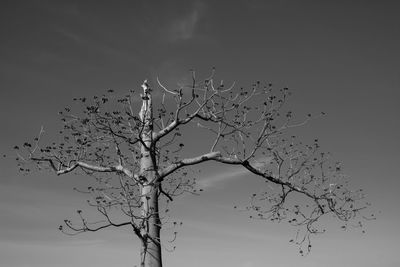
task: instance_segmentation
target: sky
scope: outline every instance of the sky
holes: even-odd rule
[[[39,172],[24,176],[17,172],[12,147],[37,134],[43,124],[49,134],[59,126],[58,111],[72,102],[72,98],[97,94],[111,88],[120,92],[139,87],[144,78],[153,81],[158,75],[169,87],[185,80],[191,68],[204,77],[215,66],[218,78],[244,86],[258,80],[272,83],[278,87],[289,87],[293,93],[289,103],[296,114],[327,112],[325,117],[311,122],[297,131],[306,139],[318,138],[323,149],[331,152],[335,159],[342,161],[346,173],[351,179],[351,184],[364,189],[378,214],[377,221],[367,221],[365,234],[355,231],[344,232],[328,220],[328,232],[314,238],[312,253],[305,257],[299,256],[297,249],[288,242],[296,232],[288,225],[250,220],[247,215],[233,209],[234,205],[246,204],[258,182],[240,169],[221,167],[216,164],[205,165],[199,180],[206,190],[201,196],[186,196],[174,203],[172,216],[184,222],[173,245],[167,242],[163,255],[165,266],[221,266],[244,267],[273,266],[312,266],[392,267],[400,265],[398,250],[400,211],[400,181],[397,168],[400,161],[399,121],[400,77],[400,18],[396,1],[292,1],[288,0],[206,1],[81,1],[17,1],[2,1],[0,12],[0,153],[12,156],[0,159],[0,267],[131,266],[139,262],[138,241],[128,229],[116,229],[70,237],[62,234],[57,229],[64,219],[73,217],[76,209],[90,210],[85,204],[85,198],[72,190],[74,186],[91,182],[86,177],[71,175],[57,177],[49,173]],[[174,245],[176,251],[167,252]]]

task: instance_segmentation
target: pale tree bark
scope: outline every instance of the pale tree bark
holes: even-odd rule
[[[139,116],[143,124],[143,129],[141,135],[141,158],[140,179],[142,179],[141,192],[141,197],[143,224],[143,229],[141,246],[141,267],[161,267],[162,265],[160,235],[161,225],[158,202],[158,182],[156,172],[157,165],[154,145],[153,140],[153,121],[152,102],[150,89],[145,80],[142,86],[144,92],[142,96],[143,102],[142,107],[140,111]]]

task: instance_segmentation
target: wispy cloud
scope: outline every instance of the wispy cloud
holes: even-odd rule
[[[226,172],[216,174],[212,176],[206,177],[198,181],[198,185],[203,189],[208,188],[217,187],[222,184],[227,182],[241,177],[247,174],[250,174],[248,170],[242,167],[235,167]],[[271,158],[263,158],[258,160],[253,162],[252,161],[252,165],[257,168],[261,168],[266,166],[267,165],[271,162]]]
[[[109,38],[106,27],[107,25],[106,21],[102,20],[96,16],[89,12],[84,12],[81,7],[80,9],[78,4],[59,4],[55,5],[51,4],[45,7],[49,10],[49,12],[63,19],[64,22],[55,23],[51,26],[54,33],[61,37],[70,44],[90,51],[95,51],[105,56],[123,59],[129,58],[128,55],[121,52],[113,38]],[[71,51],[73,51],[74,47],[69,46]]]
[[[60,27],[56,28],[55,27],[55,32],[60,34],[68,39],[69,39],[74,42],[78,44],[83,44],[87,42],[87,41],[82,38],[82,37],[77,34],[62,28],[58,28]]]
[[[278,237],[261,235],[259,233],[255,232],[251,229],[243,230],[245,229],[239,229],[237,225],[229,225],[212,222],[203,222],[198,220],[194,220],[186,219],[184,223],[185,223],[185,227],[204,233],[211,234],[214,238],[218,239],[222,237],[225,239],[227,238],[242,239],[256,241],[272,241],[270,240]],[[209,236],[198,235],[200,236],[193,236],[189,238],[194,239],[200,240],[205,238],[210,240]]]
[[[87,35],[79,34],[76,32],[58,27],[60,28],[55,28],[55,32],[61,35],[76,45],[87,49],[91,49],[96,51],[106,56],[122,58],[126,59],[127,55],[116,49],[112,47],[108,44],[102,40],[102,36],[98,37],[97,39],[91,38]]]
[[[221,184],[230,180],[236,179],[244,175],[248,172],[246,169],[242,168],[235,167],[234,169],[229,171],[230,172],[225,172],[213,175],[213,176],[206,177],[202,179],[197,182],[200,188],[209,188],[216,187]]]
[[[204,9],[204,3],[197,2],[194,6],[190,13],[180,18],[173,21],[170,25],[167,31],[169,40],[175,42],[173,41],[187,40],[192,39],[195,35],[196,28]]]

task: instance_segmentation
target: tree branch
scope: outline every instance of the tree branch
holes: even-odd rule
[[[57,175],[60,175],[65,174],[71,172],[78,167],[82,168],[83,169],[95,172],[114,172],[123,173],[129,177],[139,181],[139,176],[133,173],[128,169],[123,167],[122,165],[110,166],[109,167],[94,165],[79,161],[74,162],[73,164],[68,166],[63,169],[62,170],[63,165],[64,164],[60,163],[58,168],[57,169],[56,165],[52,159],[46,158],[38,158],[32,157],[31,160],[38,162],[49,162],[51,168],[55,171]]]
[[[221,154],[220,152],[209,152],[211,153],[204,154],[200,156],[192,158],[187,159],[183,159],[177,162],[172,164],[160,171],[159,176],[161,180],[165,177],[179,169],[183,167],[198,164],[205,161],[214,160],[222,155]]]

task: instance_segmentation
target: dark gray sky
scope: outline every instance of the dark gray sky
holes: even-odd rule
[[[249,221],[245,215],[232,210],[234,203],[246,204],[252,184],[244,184],[241,170],[212,167],[203,172],[201,179],[207,190],[202,197],[187,197],[175,206],[174,216],[184,221],[175,253],[164,252],[166,266],[186,266],[189,259],[192,266],[215,266],[252,267],[265,266],[267,262],[272,266],[352,266],[356,267],[399,266],[398,248],[400,212],[398,207],[400,182],[397,168],[399,163],[400,37],[399,5],[394,1],[112,1],[2,1],[0,11],[0,120],[2,124],[0,144],[2,154],[13,154],[11,147],[38,133],[42,124],[49,134],[58,126],[57,112],[75,97],[97,95],[110,87],[121,92],[138,87],[145,78],[153,80],[157,75],[171,86],[185,79],[192,67],[205,77],[214,65],[219,78],[245,86],[256,80],[260,80],[291,88],[294,94],[290,103],[298,114],[324,111],[329,115],[298,130],[306,139],[318,137],[323,148],[341,160],[353,184],[364,188],[376,210],[380,210],[379,220],[368,223],[365,236],[356,231],[343,233],[333,224],[328,233],[315,238],[313,253],[305,258],[298,256],[297,249],[287,242],[295,232],[290,226]],[[12,159],[0,160],[0,267],[129,266],[138,261],[138,243],[129,231],[118,230],[69,238],[59,233],[57,227],[65,218],[73,216],[75,209],[86,207],[84,198],[71,190],[73,186],[87,182],[75,176],[56,177],[42,172],[20,177]]]

